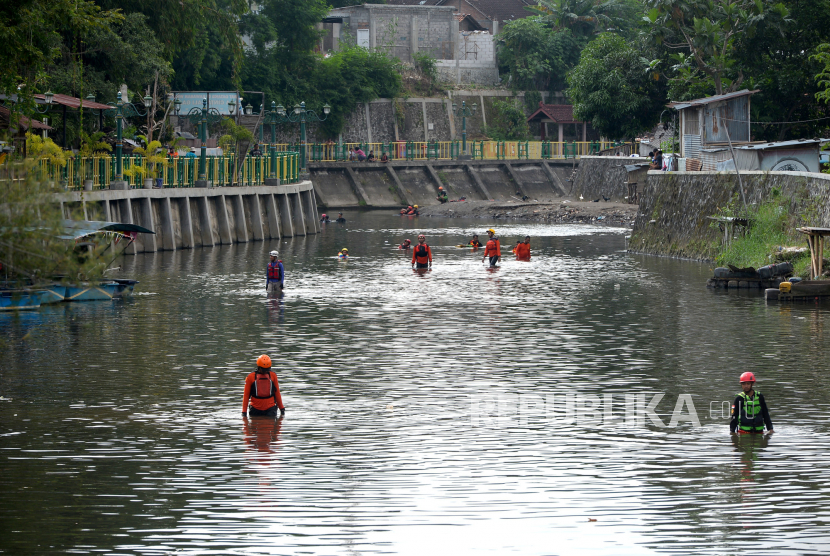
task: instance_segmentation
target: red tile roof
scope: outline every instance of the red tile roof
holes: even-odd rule
[[[22,128],[27,130],[30,128],[41,130],[52,130],[51,127],[37,120],[31,120],[27,117],[21,116],[18,123]],[[0,126],[4,127],[8,127],[9,124],[10,112],[8,108],[0,106]]]
[[[546,118],[550,119],[557,123],[582,123],[582,122],[574,120],[573,113],[573,105],[542,104],[540,103],[539,108],[531,116],[527,118],[527,122],[536,121]]]
[[[53,97],[52,104],[62,105],[72,109],[78,109],[80,105],[80,100],[79,98],[61,94],[54,94]],[[107,105],[91,101],[85,99],[83,103],[84,108],[95,109],[101,109],[105,110],[113,108]],[[34,97],[41,100],[45,100],[45,95],[41,94],[35,94]]]

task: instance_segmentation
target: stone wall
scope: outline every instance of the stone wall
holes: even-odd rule
[[[447,141],[461,139],[461,117],[452,117],[451,106],[454,101],[460,106],[464,100],[470,108],[474,102],[478,109],[476,114],[466,119],[468,140],[482,139],[488,115],[493,115],[493,100],[516,98],[523,102],[525,93],[514,94],[510,91],[481,89],[477,91],[447,91],[447,96],[437,97],[397,99],[377,99],[368,103],[359,103],[354,110],[346,119],[340,138],[344,143],[406,141]],[[300,137],[300,124],[294,123],[276,125],[276,143],[297,143]],[[309,142],[321,142],[326,140],[319,131],[319,122],[306,122],[306,134]],[[266,116],[262,121],[264,143],[271,143],[271,127]],[[198,132],[185,118],[179,118],[182,131]],[[396,104],[403,117],[396,120]],[[255,141],[260,141],[260,132],[258,128],[255,132]],[[214,129],[213,139],[218,138],[218,130]],[[257,121],[257,116],[248,116],[250,120]]]
[[[649,171],[645,189],[640,192],[640,207],[629,244],[630,251],[696,259],[711,260],[720,246],[723,234],[705,217],[714,215],[740,193],[736,174],[711,172],[669,172]],[[799,172],[755,172],[741,172],[747,204],[758,204],[768,198],[774,187],[792,201],[791,212],[805,214],[811,220],[808,225],[824,227],[830,226],[830,175]]]
[[[627,182],[629,177],[624,165],[647,164],[649,159],[641,158],[606,156],[582,156],[577,163],[576,167],[577,171],[572,184],[571,195],[576,198],[582,196],[584,200],[591,200],[607,198],[615,202],[627,202],[628,190]],[[640,182],[639,188],[641,191],[645,184]]]

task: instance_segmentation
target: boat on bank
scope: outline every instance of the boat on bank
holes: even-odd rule
[[[52,281],[32,283],[29,280],[0,284],[0,310],[12,310],[37,309],[42,305],[66,302],[95,301],[105,301],[130,296],[139,282],[133,279],[78,280],[69,282],[66,277],[55,276]],[[72,248],[81,254],[97,246],[106,244],[105,252],[111,248],[118,251],[113,260],[122,253],[135,239],[138,233],[154,234],[152,230],[133,224],[99,221],[80,221],[64,220],[62,239],[73,242]]]
[[[0,311],[21,310],[32,310],[37,309],[41,306],[40,291],[36,290],[12,289],[0,290]]]

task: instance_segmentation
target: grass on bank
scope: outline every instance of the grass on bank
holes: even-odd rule
[[[732,265],[739,268],[751,267],[758,268],[762,266],[788,260],[793,263],[795,275],[810,279],[810,251],[791,257],[784,257],[781,253],[781,247],[806,247],[805,237],[794,229],[804,224],[804,213],[794,213],[789,199],[781,196],[775,189],[771,198],[759,205],[753,205],[745,209],[737,209],[738,201],[735,197],[730,204],[719,211],[719,216],[729,216],[746,218],[751,222],[744,234],[734,238],[727,247],[722,246],[715,259],[719,266]],[[712,224],[717,228],[717,223]]]

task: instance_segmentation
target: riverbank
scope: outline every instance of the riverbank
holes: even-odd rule
[[[588,223],[599,225],[633,227],[639,206],[632,204],[600,201],[594,202],[569,199],[563,199],[553,202],[491,201],[474,201],[452,202],[439,205],[425,207],[420,210],[421,216],[430,217],[455,218],[507,219],[537,221],[549,223]]]

